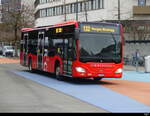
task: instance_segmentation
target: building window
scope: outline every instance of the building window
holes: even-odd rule
[[[84,12],[85,10],[85,2],[80,3],[82,4],[81,7],[81,11]]]
[[[62,14],[66,14],[66,6],[63,6],[63,9],[62,12],[63,10]]]
[[[99,0],[95,0],[95,5],[96,3],[95,8],[95,9],[99,9]]]
[[[69,4],[67,5],[66,6],[66,12],[67,14],[71,13],[71,5]]]
[[[47,15],[47,9],[44,9],[40,10],[40,17],[46,17]]]
[[[53,10],[53,16],[56,16],[56,7],[54,7]]]
[[[92,10],[92,6],[91,8],[92,2],[90,1],[88,1],[88,10]]]
[[[47,3],[47,0],[40,0],[40,4],[42,4]]]
[[[35,3],[36,5],[35,6],[39,5],[37,4],[42,4],[55,2],[61,2],[61,0],[36,0]]]
[[[74,3],[63,5],[53,7],[44,9],[41,9],[39,13],[41,15],[39,15],[40,17],[55,16],[67,14],[74,13],[76,13],[76,10],[79,14],[81,12],[94,10],[103,9],[104,7],[104,0],[88,0],[90,1],[86,1],[75,3]],[[46,2],[50,2],[50,0],[40,0],[40,2],[44,3]],[[55,0],[51,0],[53,1]]]
[[[53,16],[53,9],[52,8],[48,8],[47,11],[47,16]]]
[[[96,8],[96,0],[93,0],[93,5],[92,3],[93,7],[93,10],[97,9]]]
[[[61,15],[62,13],[62,11],[61,6],[58,6],[57,9],[57,15]]]
[[[78,12],[81,12],[81,7],[82,9],[81,4],[81,3],[78,3]]]
[[[138,0],[138,6],[145,6],[146,4],[146,0]]]

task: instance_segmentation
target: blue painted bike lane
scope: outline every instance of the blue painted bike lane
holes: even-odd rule
[[[135,100],[121,94],[104,87],[98,84],[85,84],[71,83],[63,81],[59,81],[53,78],[48,77],[43,75],[35,74],[27,72],[12,72],[22,77],[33,81],[40,84],[64,93],[75,98],[79,99],[83,101],[101,108],[109,112],[116,113],[149,113],[150,111],[150,106],[147,106]],[[128,72],[123,74],[125,75],[123,76],[128,76]],[[124,80],[124,77],[123,78]]]

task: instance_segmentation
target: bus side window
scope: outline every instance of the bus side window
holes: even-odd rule
[[[44,43],[42,42],[44,42],[43,38],[44,36],[45,35],[41,34],[39,36],[39,42],[38,40],[39,46],[39,53],[42,54],[43,47]]]
[[[61,39],[57,39],[59,40],[55,43],[56,52],[58,56],[59,55],[61,57],[63,57],[63,48],[64,42],[63,44],[63,39],[59,38]]]
[[[28,37],[27,35],[24,35],[24,49],[23,47],[25,54],[28,50],[27,49],[29,48],[27,47],[28,45],[28,39],[27,41]]]
[[[54,41],[50,38],[48,41],[49,45],[48,46],[48,56],[52,57],[55,56],[56,52],[53,42]]]

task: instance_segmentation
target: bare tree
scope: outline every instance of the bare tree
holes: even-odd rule
[[[20,40],[20,34],[21,36],[20,32],[21,28],[26,27],[33,27],[34,23],[34,17],[33,19],[34,15],[34,10],[28,7],[29,6],[22,5],[20,9],[12,10],[8,11],[8,16],[9,18],[7,22],[6,21],[7,26],[13,30],[14,39],[13,42],[14,47],[15,45],[16,52],[18,47],[17,45],[17,42],[21,41]],[[17,56],[17,51],[16,54]]]

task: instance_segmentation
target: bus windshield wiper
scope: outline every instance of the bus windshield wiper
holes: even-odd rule
[[[114,37],[113,33],[111,33],[113,40],[115,44],[115,54],[117,57],[117,42],[115,36]]]

